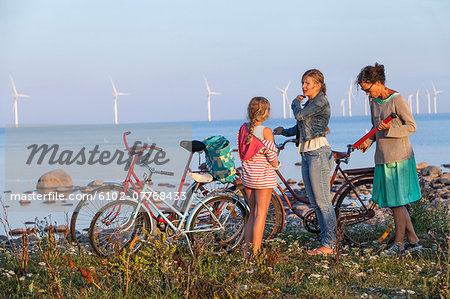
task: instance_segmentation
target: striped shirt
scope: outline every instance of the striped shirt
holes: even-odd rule
[[[265,189],[272,188],[277,186],[276,175],[274,168],[271,164],[278,164],[278,158],[276,152],[276,148],[274,142],[262,139],[260,139],[265,146],[252,158],[250,160],[242,161],[242,180],[243,184],[246,188],[257,189]],[[239,143],[239,132],[237,138]],[[253,136],[254,139],[258,137]]]

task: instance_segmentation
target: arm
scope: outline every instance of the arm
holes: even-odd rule
[[[269,128],[265,127],[263,131],[263,136],[265,140],[270,141],[273,146],[274,149],[265,149],[265,155],[269,163],[274,167],[278,167],[279,162],[278,161],[278,157],[275,150],[274,139],[274,137],[272,132]]]
[[[303,108],[301,108],[301,97],[297,96],[293,101],[291,105],[295,118],[299,121],[322,113],[327,103],[328,102],[320,99],[313,100],[307,105]]]
[[[363,153],[369,149],[372,144],[376,141],[376,134],[373,134],[372,136],[368,138],[365,142],[360,145],[357,149],[361,150],[362,154]],[[373,111],[372,103],[370,106],[372,129],[374,128]]]
[[[395,106],[395,113],[397,114],[400,124],[393,124],[389,127],[387,132],[386,137],[394,137],[392,138],[406,137],[416,132],[416,124],[414,119],[405,99],[400,95],[398,95],[398,99]]]
[[[281,131],[281,135],[286,136],[284,137],[288,137],[295,136],[297,131],[297,125],[294,125],[293,127],[285,129],[283,128]]]

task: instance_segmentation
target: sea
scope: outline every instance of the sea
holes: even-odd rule
[[[153,175],[154,189],[168,194],[177,191],[190,152],[179,146],[181,140],[203,140],[210,136],[225,136],[229,141],[232,148],[236,149],[236,135],[240,125],[246,120],[224,120],[208,122],[141,123],[112,125],[74,125],[5,127],[0,129],[0,190],[3,206],[0,210],[0,217],[3,221],[7,218],[11,229],[25,227],[24,223],[36,219],[49,219],[52,223],[65,224],[76,206],[78,198],[65,199],[59,204],[45,204],[36,189],[38,180],[44,173],[57,169],[63,169],[72,177],[74,187],[83,187],[96,180],[108,182],[122,182],[127,174],[126,163],[128,156],[123,139],[123,132],[131,132],[126,136],[130,147],[137,142],[141,144],[153,144],[163,149],[164,156],[155,151],[147,157],[149,165],[155,169],[174,172],[174,176]],[[417,131],[410,136],[417,163],[426,162],[431,165],[440,166],[445,173],[449,170],[442,165],[450,163],[450,113],[444,114],[423,114],[414,116],[417,124]],[[354,143],[371,129],[370,116],[355,116],[353,117],[332,117],[329,124],[330,132],[327,139],[334,151],[347,151],[347,145]],[[281,171],[285,179],[301,180],[301,167],[294,164],[301,159],[294,144],[290,142],[278,157],[282,164]],[[348,164],[344,168],[370,167],[374,165],[374,146],[365,153],[357,151],[352,153]],[[287,128],[295,125],[295,119],[271,119],[263,124],[268,127],[273,128],[280,126]],[[196,170],[204,160],[204,155],[195,154],[190,165],[191,170]],[[290,138],[281,136],[275,136],[275,143],[280,144]],[[18,199],[31,199],[31,203],[25,206],[20,205]],[[38,149],[42,146],[47,146],[49,151],[45,156]],[[144,175],[144,169],[136,166],[138,178]],[[240,166],[239,159],[235,151],[235,165]],[[0,234],[5,231],[0,226]]]

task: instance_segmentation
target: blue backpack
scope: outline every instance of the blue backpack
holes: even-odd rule
[[[232,155],[232,151],[229,145],[230,143],[225,137],[221,136],[211,136],[202,141],[206,146],[204,150],[206,158],[206,164],[208,169],[215,179],[223,183],[230,183],[234,181],[236,173],[234,158]]]

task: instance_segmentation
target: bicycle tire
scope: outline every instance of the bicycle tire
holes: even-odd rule
[[[355,190],[350,186],[344,189],[338,198],[335,209],[336,215],[339,221],[339,227],[342,231],[344,239],[354,246],[365,247],[377,243],[391,243],[395,238],[395,232],[393,222],[393,218],[389,213],[389,209],[382,209],[375,203],[372,200],[373,178],[364,178],[353,182]],[[357,197],[359,197],[368,210],[366,211]]]
[[[189,238],[193,245],[205,249],[210,250],[214,253],[229,252],[233,250],[241,243],[244,238],[245,225],[248,218],[247,208],[238,200],[232,196],[220,195],[208,199],[193,212],[192,220],[187,224],[189,232]],[[218,223],[212,215],[216,217],[224,228],[216,231],[211,230],[220,227]],[[198,232],[193,231],[198,230]]]
[[[282,232],[285,224],[285,214],[283,205],[279,198],[274,194],[272,192],[271,200],[268,211],[266,219],[265,228],[263,235],[263,241],[271,239]],[[202,188],[197,192],[201,192],[202,195],[207,196],[225,194],[228,192],[230,192],[238,196],[248,203],[246,194],[243,187],[242,183],[226,184],[222,183],[218,181],[211,181],[213,182],[201,184]]]
[[[71,216],[70,227],[70,234],[72,241],[81,248],[85,248],[89,249],[89,229],[91,221],[99,210],[114,199],[117,199],[124,189],[123,186],[117,185],[103,185],[85,194],[82,199],[75,208]],[[133,192],[129,189],[126,196],[132,196]],[[105,199],[111,199],[109,200],[103,200]]]
[[[133,218],[138,202],[130,200],[118,200],[107,204],[98,211],[92,220],[89,230],[89,242],[94,252],[101,257],[107,257],[116,253],[120,253],[125,248],[129,249],[131,253],[136,252],[147,237],[146,231],[150,233],[152,229],[152,225],[148,213],[143,210],[139,211],[135,219]],[[127,248],[133,241],[135,245],[131,248]]]

